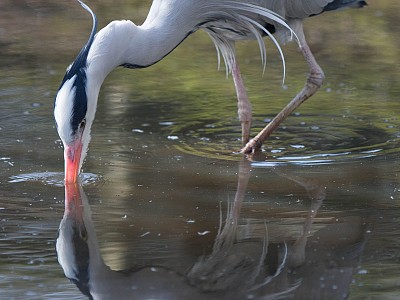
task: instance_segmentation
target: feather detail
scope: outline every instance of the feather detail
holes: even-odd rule
[[[210,21],[204,23],[200,27],[209,34],[217,50],[218,66],[220,69],[221,55],[224,61],[227,75],[230,74],[235,63],[235,54],[234,41],[240,39],[247,39],[251,38],[257,40],[259,46],[263,70],[265,73],[267,59],[266,56],[266,49],[262,34],[265,34],[270,37],[277,48],[282,59],[283,69],[283,81],[285,80],[286,72],[285,61],[283,52],[277,40],[273,37],[272,33],[265,28],[261,22],[267,21],[272,24],[284,28],[290,32],[291,38],[295,37],[298,40],[297,36],[287,23],[284,18],[275,12],[263,7],[248,3],[244,3],[232,1],[227,1],[220,3],[215,3],[204,6],[205,12],[203,18]]]

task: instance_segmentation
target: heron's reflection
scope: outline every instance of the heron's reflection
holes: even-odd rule
[[[77,184],[66,184],[65,189],[65,213],[60,225],[56,246],[58,260],[64,271],[66,277],[76,284],[82,293],[92,299],[187,299],[194,296],[197,291],[187,284],[186,278],[173,270],[157,266],[148,267],[135,270],[123,271],[113,271],[104,262],[101,256],[99,246],[91,217],[90,205],[81,185]],[[202,299],[198,297],[193,299]]]
[[[285,234],[279,240],[276,226],[271,225],[267,217],[264,221],[238,223],[251,172],[251,166],[248,160],[242,160],[239,164],[238,180],[235,198],[228,210],[225,222],[220,224],[220,229],[215,239],[213,250],[209,255],[199,258],[187,272],[181,273],[170,268],[159,266],[149,266],[120,271],[113,271],[102,260],[87,198],[80,184],[66,184],[65,189],[65,213],[60,225],[56,246],[59,262],[68,278],[90,299],[279,299],[293,296],[297,299],[335,299],[345,297],[348,293],[352,277],[364,245],[363,225],[361,219],[349,217],[340,222],[312,230],[313,223],[326,194],[326,189],[316,181],[304,178],[279,169],[274,170],[279,177],[298,183],[306,189],[311,201],[310,208],[304,219],[302,232],[290,240]]]

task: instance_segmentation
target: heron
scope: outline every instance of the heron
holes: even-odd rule
[[[92,15],[93,26],[88,41],[80,51],[76,59],[68,68],[56,95],[54,105],[54,113],[57,130],[64,147],[65,182],[76,182],[88,149],[91,127],[94,120],[100,88],[108,74],[117,67],[136,69],[149,67],[161,60],[171,52],[190,35],[201,29],[208,33],[217,50],[218,60],[223,59],[228,73],[232,75],[237,97],[238,115],[241,123],[243,147],[241,153],[250,154],[258,150],[270,134],[298,107],[318,90],[323,83],[324,75],[306,41],[303,29],[303,20],[308,17],[345,7],[362,7],[368,3],[360,0],[183,0],[153,0],[148,15],[142,25],[137,25],[128,20],[113,21],[97,33],[97,17],[83,1],[78,0],[82,7]],[[264,35],[270,37],[278,49],[282,58],[284,79],[285,75],[285,62],[281,47],[275,36],[283,43],[296,40],[309,67],[309,73],[304,87],[254,138],[250,139],[252,109],[235,54],[235,42],[239,40],[255,39],[258,43],[264,68],[266,61],[266,49],[263,39]]]

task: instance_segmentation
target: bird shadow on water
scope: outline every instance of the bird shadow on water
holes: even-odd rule
[[[81,184],[65,184],[65,211],[59,227],[56,248],[58,259],[66,277],[72,281],[82,293],[91,299],[189,299],[270,299],[281,299],[294,297],[296,299],[333,299],[346,298],[349,293],[352,277],[356,270],[365,245],[367,228],[359,217],[344,217],[340,220],[321,222],[322,217],[317,218],[318,212],[326,196],[326,188],[314,180],[301,177],[277,166],[273,170],[277,176],[297,184],[305,189],[309,197],[310,203],[308,211],[303,212],[298,232],[290,232],[294,221],[284,217],[242,218],[242,212],[249,180],[251,176],[253,167],[248,160],[243,159],[238,163],[237,184],[234,200],[228,204],[225,220],[221,202],[220,209],[220,226],[210,253],[199,257],[185,272],[157,264],[133,265],[124,270],[113,270],[107,266],[102,257],[88,199]]]

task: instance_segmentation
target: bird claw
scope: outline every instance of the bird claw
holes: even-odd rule
[[[241,149],[240,153],[245,154],[247,159],[254,162],[257,161],[264,161],[266,160],[266,156],[265,155],[261,150],[261,143],[253,139],[252,139]]]
[[[252,139],[241,149],[240,153],[245,154],[253,154],[260,151],[261,147],[261,145],[257,140],[253,139]]]

